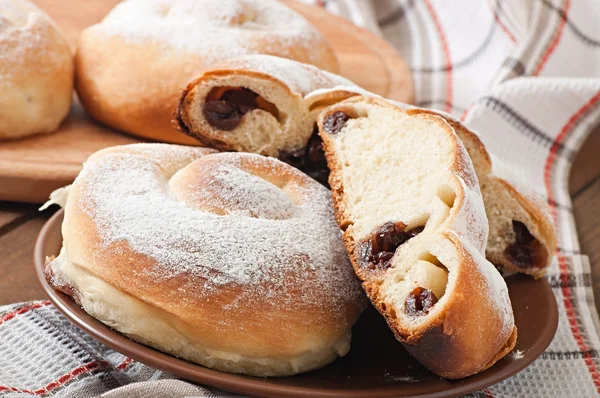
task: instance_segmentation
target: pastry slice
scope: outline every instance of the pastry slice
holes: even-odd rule
[[[320,182],[326,182],[328,173],[315,125],[318,114],[324,107],[356,94],[342,89],[329,92],[319,95],[315,90],[340,86],[357,87],[351,82],[339,76],[322,70],[310,65],[268,55],[250,55],[229,60],[208,69],[188,85],[182,94],[176,114],[180,130],[207,145],[223,151],[251,152],[278,158],[304,171]]]
[[[487,259],[505,274],[517,272],[528,274],[536,278],[543,277],[551,263],[556,246],[556,236],[549,207],[536,193],[519,183],[517,178],[509,173],[500,160],[491,156],[477,134],[449,114],[440,111],[413,107],[407,104],[386,100],[400,107],[410,114],[425,113],[441,116],[451,125],[467,150],[478,178],[489,224],[489,234],[485,253]],[[352,97],[351,92],[375,98],[381,98],[372,93],[356,90],[356,87],[346,87],[343,91],[345,97]],[[319,95],[335,98],[337,89],[320,90]]]
[[[313,126],[319,113],[328,106],[357,95],[381,98],[364,90],[347,80],[309,65],[265,55],[254,55],[235,59],[207,71],[189,85],[182,95],[177,114],[180,129],[210,146],[229,151],[253,152],[277,157],[304,171],[322,183],[327,184],[328,171],[319,138]],[[410,113],[423,112],[441,116],[453,127],[469,153],[480,184],[490,228],[486,253],[487,259],[504,271],[521,272],[537,277],[544,276],[557,243],[547,205],[505,177],[498,177],[498,159],[493,160],[496,166],[493,170],[490,156],[477,136],[452,116],[441,112],[411,107],[405,104],[393,102]]]
[[[467,152],[451,126],[440,116],[423,113],[410,114],[386,101],[358,96],[334,105],[319,116],[319,129],[331,174],[329,180],[332,190],[335,212],[351,262],[369,298],[385,319],[397,338],[414,357],[433,372],[445,378],[462,378],[485,370],[508,353],[514,347],[517,334],[507,286],[498,271],[483,255],[487,238],[488,226],[477,179]]]
[[[506,173],[501,173],[501,162],[497,159],[492,160],[484,145],[476,134],[450,115],[436,111],[416,108],[406,109],[410,115],[423,114],[440,115],[452,126],[464,145],[473,163],[479,182],[489,224],[489,234],[486,251],[486,258],[504,271],[525,273],[537,278],[543,276],[551,262],[556,246],[556,238],[549,208],[539,197],[522,186],[517,187],[517,183]]]

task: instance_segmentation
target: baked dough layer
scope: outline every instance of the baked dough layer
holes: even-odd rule
[[[320,367],[348,351],[351,327],[367,303],[349,263],[333,214],[329,191],[301,172],[275,159],[250,154],[218,153],[209,149],[160,144],[136,144],[105,149],[91,156],[67,194],[63,226],[63,254],[47,265],[47,276],[52,285],[79,300],[85,310],[110,326],[136,340],[180,357],[223,370],[259,376],[284,376]],[[62,191],[54,198],[65,200]]]
[[[478,182],[470,159],[452,127],[440,116],[421,113],[411,114],[383,100],[357,96],[330,107],[319,118],[319,128],[328,162],[336,217],[355,271],[372,303],[384,317],[397,338],[414,357],[433,372],[447,378],[462,378],[485,370],[508,353],[514,347],[517,335],[507,285],[494,266],[484,258],[488,227]]]
[[[198,141],[179,132],[172,121],[180,91],[193,79],[200,75],[204,70],[221,61],[249,54],[265,54],[292,59],[335,72],[338,68],[337,60],[329,44],[315,27],[300,15],[277,0],[129,0],[120,3],[99,23],[84,30],[79,40],[76,56],[76,89],[84,107],[94,118],[114,128],[139,136],[163,142],[194,145],[201,145]]]
[[[72,52],[66,39],[48,15],[28,0],[0,0],[0,139],[12,139],[40,133],[49,133],[55,131],[69,112],[72,98],[74,68]]]

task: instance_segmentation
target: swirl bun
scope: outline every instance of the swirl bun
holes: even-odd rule
[[[117,5],[101,22],[86,29],[81,35],[76,56],[76,88],[83,105],[93,117],[115,128],[144,137],[162,141],[198,145],[197,141],[178,133],[171,123],[172,114],[176,108],[179,94],[186,84],[203,70],[217,62],[247,54],[267,54],[292,59],[335,72],[338,68],[337,60],[331,48],[319,31],[300,15],[276,0],[128,0]]]
[[[244,155],[222,154],[223,155],[206,157],[202,161],[191,164],[174,175],[170,182],[170,188],[176,198],[192,208],[220,215],[237,215],[272,220],[290,220],[293,216],[297,205],[308,204],[311,193],[302,188],[306,186],[305,177],[290,168],[283,168],[273,160]]]
[[[354,95],[362,90],[347,79],[307,64],[268,55],[254,54],[227,60],[211,66],[190,83],[182,93],[176,115],[180,130],[197,139],[205,145],[221,150],[257,153],[263,155],[276,157],[298,168],[326,185],[328,172],[326,162],[322,152],[316,124],[317,116],[325,107]]]
[[[323,366],[349,350],[351,328],[365,304],[342,243],[334,217],[329,191],[306,175],[276,159],[242,153],[216,153],[212,150],[159,144],[140,144],[106,149],[92,155],[68,192],[62,229],[64,242],[60,256],[47,265],[47,278],[54,287],[72,296],[91,315],[133,339],[179,357],[216,369],[259,376],[277,376],[294,374]]]

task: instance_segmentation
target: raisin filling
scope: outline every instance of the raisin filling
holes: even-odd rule
[[[329,188],[328,180],[329,176],[329,171],[323,148],[322,141],[318,133],[318,127],[315,125],[313,132],[305,148],[289,153],[282,153],[280,159],[304,172],[325,186]],[[325,118],[323,122],[323,130],[331,134],[337,134],[351,117],[347,114],[340,111],[336,111]]]
[[[362,252],[362,258],[368,264],[368,268],[372,270],[378,269],[383,270],[390,267],[390,262],[397,248],[423,231],[424,227],[422,226],[414,228],[405,232],[406,225],[400,222],[396,223],[388,222],[379,227],[363,245]]]
[[[415,316],[419,316],[424,315],[428,313],[430,308],[434,306],[438,301],[438,299],[432,291],[421,287],[417,287],[408,295],[405,301],[405,305],[404,310],[409,315]]]
[[[509,245],[504,252],[505,256],[516,266],[523,269],[533,267],[540,263],[541,257],[539,250],[540,244],[538,240],[532,235],[524,224],[518,221],[512,220],[512,227],[515,234],[515,242]]]
[[[211,92],[207,95],[203,110],[204,117],[209,124],[213,127],[221,130],[228,131],[235,129],[241,122],[244,115],[252,110],[259,108],[267,111],[277,117],[277,108],[272,104],[265,100],[253,91],[242,87],[218,87],[211,90]]]
[[[351,117],[347,114],[340,111],[336,111],[326,117],[323,122],[323,129],[327,132],[331,134],[335,134],[339,133],[346,123]]]
[[[329,188],[328,179],[329,175],[329,171],[322,144],[322,141],[319,135],[317,126],[316,125],[306,147],[290,153],[282,153],[280,156],[281,160],[299,169],[310,176],[323,185]]]

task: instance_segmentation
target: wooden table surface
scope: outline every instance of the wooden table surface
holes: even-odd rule
[[[0,202],[0,305],[27,300],[43,299],[44,295],[34,276],[32,256],[35,239],[43,224],[56,210],[56,206],[40,213],[35,205],[7,202]],[[573,200],[573,206],[582,252],[589,256],[592,267],[592,277],[596,300],[596,304],[600,304],[600,162],[598,158],[600,151],[600,126],[588,138],[574,163],[570,178],[570,190]]]

